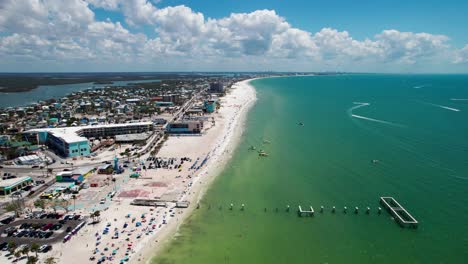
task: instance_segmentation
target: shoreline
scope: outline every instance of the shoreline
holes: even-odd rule
[[[170,224],[165,228],[159,232],[158,242],[152,241],[146,245],[142,252],[141,260],[133,259],[129,263],[145,263],[150,264],[153,258],[157,257],[161,251],[167,247],[177,233],[180,227],[188,218],[192,216],[195,209],[195,204],[201,200],[206,192],[211,186],[214,181],[222,172],[238,146],[243,134],[248,113],[256,101],[256,93],[255,89],[250,83],[251,81],[262,78],[253,78],[233,84],[236,86],[241,86],[234,89],[242,88],[251,90],[251,96],[238,113],[231,124],[235,128],[225,127],[225,131],[224,138],[229,135],[225,141],[220,135],[223,146],[215,148],[218,154],[215,158],[211,159],[207,165],[197,176],[194,180],[194,186],[190,195],[184,198],[191,202],[191,206],[183,212],[179,221],[173,225]]]
[[[212,115],[213,121],[207,123],[202,135],[193,137],[177,136],[169,137],[158,153],[158,157],[188,157],[192,160],[186,163],[181,170],[174,170],[160,169],[143,172],[141,179],[129,179],[130,173],[125,173],[117,177],[118,191],[115,198],[108,202],[103,210],[93,207],[101,212],[100,222],[94,225],[85,225],[81,231],[66,243],[60,243],[53,244],[53,249],[47,254],[40,255],[40,262],[49,257],[55,257],[56,263],[71,264],[79,264],[89,262],[90,257],[100,258],[115,250],[116,254],[110,263],[118,263],[123,258],[128,259],[128,263],[149,263],[164,249],[168,246],[188,217],[192,216],[197,205],[218,175],[222,172],[238,146],[244,132],[247,115],[256,100],[256,92],[250,82],[257,78],[253,78],[235,83],[226,95],[220,99],[221,107]],[[143,207],[131,205],[132,200],[138,198],[154,198],[163,196],[168,202],[168,207]],[[112,185],[100,190],[87,189],[88,193],[83,194],[83,199],[97,201],[108,192],[112,190]],[[189,165],[205,158],[207,163],[198,170],[190,170]],[[190,207],[183,209],[175,208],[175,201],[190,201]],[[111,239],[112,234],[102,235],[102,231],[107,227],[111,230],[120,234],[120,238]],[[90,211],[83,208],[74,211],[87,217]],[[131,197],[124,195],[136,191],[140,193]],[[144,223],[135,227],[135,219]],[[146,154],[140,158],[145,160],[150,154]],[[142,218],[144,214],[148,218],[149,222]],[[128,223],[128,228],[121,228]]]

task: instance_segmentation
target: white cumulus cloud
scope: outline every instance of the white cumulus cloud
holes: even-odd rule
[[[455,54],[454,63],[468,63],[468,44],[466,45],[460,49],[455,51]]]
[[[468,45],[458,50],[451,47],[447,36],[425,33],[403,32],[394,29],[386,30],[362,40],[355,39],[349,32],[330,28],[324,28],[317,32],[309,32],[295,27],[273,10],[259,10],[248,13],[233,13],[223,18],[208,18],[184,5],[156,8],[155,1],[141,0],[27,0],[22,1],[2,0],[0,6],[0,57],[5,62],[33,61],[49,60],[64,63],[78,60],[86,61],[90,64],[104,61],[114,66],[118,61],[127,66],[143,65],[149,69],[153,67],[160,69],[167,65],[182,65],[186,62],[210,65],[224,64],[231,65],[235,68],[249,67],[253,64],[274,68],[299,65],[305,70],[312,66],[329,65],[339,65],[350,71],[357,68],[373,70],[375,65],[413,65],[421,62],[445,60],[446,64],[455,63],[462,64],[468,61]],[[121,22],[108,20],[100,21],[96,19],[93,8],[100,8],[122,13],[129,28],[125,27]],[[139,32],[142,26],[153,28],[156,36],[151,37]],[[0,69],[5,69],[8,65],[0,63]]]

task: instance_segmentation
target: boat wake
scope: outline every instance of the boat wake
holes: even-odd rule
[[[425,84],[423,85],[413,86],[413,89],[421,89],[426,87],[430,87],[432,85],[430,84]]]
[[[370,121],[379,123],[389,125],[400,127],[404,127],[404,126],[400,124],[378,119],[367,117],[359,115],[353,114],[353,111],[357,109],[363,107],[371,105],[369,104],[371,103],[357,102],[353,102],[356,106],[349,108],[347,112],[349,116],[355,118]]]
[[[437,107],[452,111],[459,112],[462,110],[458,109],[442,105],[435,104],[431,103],[427,103],[427,104]]]

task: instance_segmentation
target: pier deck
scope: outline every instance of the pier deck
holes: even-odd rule
[[[310,206],[310,210],[303,210],[301,206],[298,206],[298,215],[301,216],[313,216],[314,214],[314,210],[312,206]]]
[[[403,227],[408,227],[417,228],[418,224],[418,221],[402,206],[392,197],[380,197],[380,204],[387,209],[392,216],[394,216],[396,221]]]

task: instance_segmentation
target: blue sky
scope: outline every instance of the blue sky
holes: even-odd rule
[[[144,0],[2,0],[0,7],[0,72],[31,71],[221,71],[277,70],[282,71],[339,71],[415,73],[435,72],[468,73],[468,36],[467,19],[468,1],[364,1],[238,0],[203,0],[193,1],[171,0],[152,1]]]
[[[251,12],[260,9],[271,9],[276,11],[295,27],[314,32],[326,27],[331,27],[341,30],[348,30],[356,39],[363,39],[378,33],[383,29],[398,29],[402,31],[423,32],[429,32],[435,34],[445,34],[452,37],[454,44],[460,47],[468,43],[468,28],[462,25],[468,25],[468,1],[452,0],[441,1],[433,0],[422,1],[418,0],[405,1],[399,0],[329,0],[325,1],[309,0],[206,0],[199,1],[165,0],[160,2],[159,6],[172,6],[184,4],[189,6],[196,11],[202,12],[209,17],[218,18],[227,16],[231,13]]]

